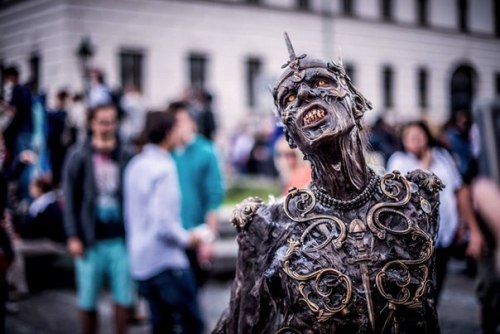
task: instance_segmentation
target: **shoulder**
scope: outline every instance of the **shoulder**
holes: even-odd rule
[[[249,197],[244,200],[237,205],[233,211],[231,218],[231,222],[235,228],[239,231],[245,230],[252,222],[257,215],[257,211],[265,205],[263,201],[258,197]]]
[[[439,202],[439,193],[443,190],[445,186],[442,181],[438,176],[431,172],[418,169],[407,173],[405,178],[410,182],[410,187],[413,187],[412,192],[418,193],[418,196],[426,199],[431,202]],[[411,185],[414,184],[418,187],[418,189]]]
[[[252,230],[260,230],[259,225],[266,224],[267,226],[271,222],[273,217],[279,215],[278,211],[282,208],[282,203],[278,202],[271,203],[267,203],[258,197],[249,197],[238,204],[233,211],[231,218],[231,222],[238,232],[244,232]]]
[[[70,147],[67,157],[67,161],[69,164],[76,163],[81,162],[79,161],[83,159],[90,153],[90,149],[89,146],[87,142],[79,142]]]
[[[215,148],[213,143],[201,135],[197,135],[193,146],[196,147],[197,152],[203,153],[208,156],[216,154],[215,153]]]

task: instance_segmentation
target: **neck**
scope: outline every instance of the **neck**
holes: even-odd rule
[[[349,200],[361,193],[367,185],[370,180],[370,176],[367,170],[367,166],[363,154],[363,148],[356,132],[351,136],[338,139],[323,146],[320,152],[311,154],[309,158],[313,167],[313,183],[322,188],[331,196],[340,200]]]
[[[115,136],[110,137],[94,136],[93,135],[92,142],[93,147],[99,150],[112,150],[116,148],[117,142],[117,141]]]

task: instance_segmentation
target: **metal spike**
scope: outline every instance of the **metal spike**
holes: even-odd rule
[[[290,57],[290,61],[296,60],[297,58],[294,50],[289,37],[287,33],[288,32],[284,32],[285,41],[287,46],[288,52]]]

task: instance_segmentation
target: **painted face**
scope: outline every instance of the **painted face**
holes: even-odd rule
[[[344,135],[352,130],[356,123],[352,113],[353,99],[344,76],[335,74],[326,68],[312,67],[296,72],[284,80],[277,89],[276,102],[282,121],[290,136],[301,150],[306,151],[336,137]]]

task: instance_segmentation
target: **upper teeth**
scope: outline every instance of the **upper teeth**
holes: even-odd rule
[[[322,109],[315,109],[308,111],[304,117],[304,124],[307,125],[314,123],[321,119],[325,116],[325,111]]]

